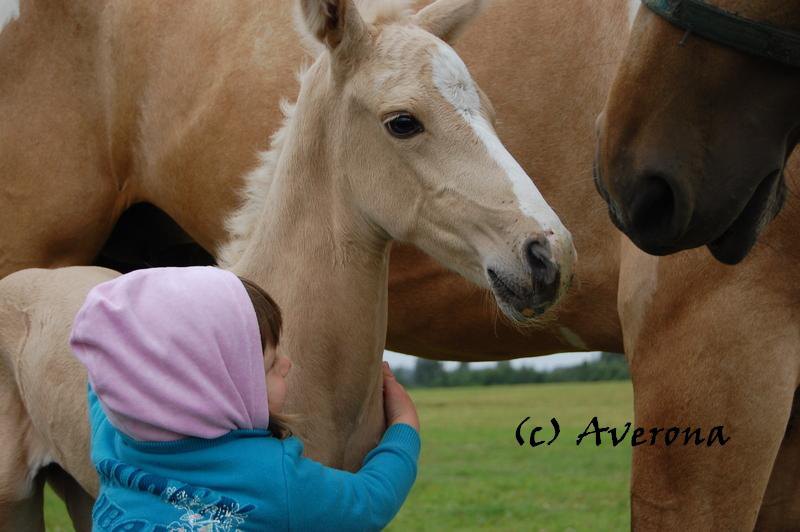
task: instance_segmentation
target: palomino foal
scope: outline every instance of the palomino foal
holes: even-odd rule
[[[377,12],[365,20],[350,0],[301,3],[302,22],[322,46],[316,61],[302,76],[299,98],[261,166],[250,175],[249,198],[230,223],[237,236],[222,253],[224,265],[264,286],[285,309],[285,330],[280,349],[294,361],[287,408],[303,416],[294,430],[306,441],[307,454],[332,465],[354,469],[384,430],[379,366],[386,332],[389,241],[396,239],[409,241],[479,285],[488,286],[508,318],[524,324],[555,302],[568,285],[575,256],[570,235],[496,136],[491,125],[489,107],[457,54],[439,38],[454,35],[477,11],[477,0],[440,0],[413,16],[404,12]],[[68,327],[88,289],[116,274],[101,268],[70,268],[59,270],[23,270],[0,280],[0,390],[9,409],[0,418],[4,449],[0,456],[0,519],[13,517],[26,531],[41,525],[40,482],[32,482],[43,465],[57,462],[90,494],[96,493],[96,478],[87,456],[88,438],[85,405],[85,374],[67,350]],[[72,507],[74,518],[86,517],[87,500]]]
[[[262,284],[286,309],[287,325],[283,348],[298,368],[290,378],[289,407],[293,411],[316,414],[297,429],[308,442],[308,454],[342,467],[355,468],[382,431],[379,365],[385,338],[387,314],[388,251],[391,238],[410,242],[480,286],[490,286],[500,307],[511,319],[524,324],[550,305],[568,283],[574,257],[570,235],[493,132],[487,105],[462,61],[450,47],[427,30],[450,36],[476,12],[479,2],[441,0],[411,18],[400,14],[380,25],[367,24],[348,1],[328,4],[302,2],[306,26],[326,47],[303,76],[298,101],[265,164],[250,177],[252,202],[230,221],[237,238],[221,254],[221,264]],[[283,250],[291,242],[291,253],[276,253],[264,262],[264,250]]]

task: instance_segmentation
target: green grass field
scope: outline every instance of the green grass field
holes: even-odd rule
[[[552,384],[413,390],[412,395],[420,412],[423,444],[418,479],[405,505],[388,529],[392,531],[421,530],[544,530],[548,531],[617,530],[629,529],[629,501],[630,444],[596,446],[590,440],[577,447],[574,440],[595,415],[603,425],[621,425],[632,419],[632,395],[630,382]],[[531,415],[525,426],[529,431],[534,420],[548,431],[550,417],[556,417],[561,427],[561,436],[551,447],[518,447],[514,433],[519,421]],[[71,531],[63,506],[48,492],[46,504],[47,531]]]

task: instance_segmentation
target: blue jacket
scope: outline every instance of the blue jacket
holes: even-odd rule
[[[359,472],[352,473],[327,467],[302,456],[303,446],[298,438],[276,439],[266,430],[237,430],[212,440],[192,438],[169,442],[143,442],[134,440],[114,429],[90,386],[89,402],[92,442],[91,457],[100,477],[100,492],[93,510],[93,530],[115,532],[160,532],[193,531],[216,532],[283,530],[378,530],[386,526],[397,513],[415,480],[420,441],[416,430],[407,424],[395,424],[386,431],[379,445],[367,455]]]

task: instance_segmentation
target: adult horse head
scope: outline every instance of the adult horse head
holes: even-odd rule
[[[763,229],[780,211],[784,194],[783,165],[796,144],[800,113],[800,3],[777,0],[715,0],[707,3],[696,0],[645,0],[632,29],[632,36],[598,125],[599,135],[595,177],[599,192],[607,200],[612,221],[646,252],[661,255],[704,245],[722,262],[733,264],[743,260]]]
[[[301,18],[316,44],[316,60],[301,77],[300,93],[292,115],[280,137],[287,140],[274,154],[274,166],[291,175],[309,202],[338,204],[330,218],[316,223],[333,225],[332,234],[350,242],[333,242],[333,247],[346,248],[348,243],[368,244],[378,250],[390,240],[408,241],[478,285],[490,287],[499,306],[516,323],[528,323],[554,303],[570,283],[575,254],[570,235],[530,179],[499,140],[492,125],[493,110],[455,51],[447,43],[477,11],[482,2],[474,0],[440,0],[414,15],[397,13],[396,3],[373,3],[367,7],[377,11],[363,17],[352,1],[301,1]],[[246,207],[230,226],[242,243],[251,234],[251,225],[260,223]],[[241,247],[234,245],[232,252],[223,254],[223,263],[233,263]]]

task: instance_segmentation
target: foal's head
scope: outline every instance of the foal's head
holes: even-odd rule
[[[414,15],[401,9],[380,13],[381,2],[372,2],[372,17],[358,10],[352,0],[301,0],[299,13],[301,22],[316,41],[321,53],[302,79],[294,120],[318,125],[322,134],[318,149],[324,154],[317,164],[325,166],[330,193],[355,206],[363,230],[379,240],[391,238],[412,243],[477,284],[490,287],[503,312],[520,323],[529,320],[555,303],[571,279],[575,254],[570,235],[523,170],[500,142],[492,126],[493,114],[489,102],[472,79],[464,63],[447,43],[479,10],[480,0],[439,0]]]

